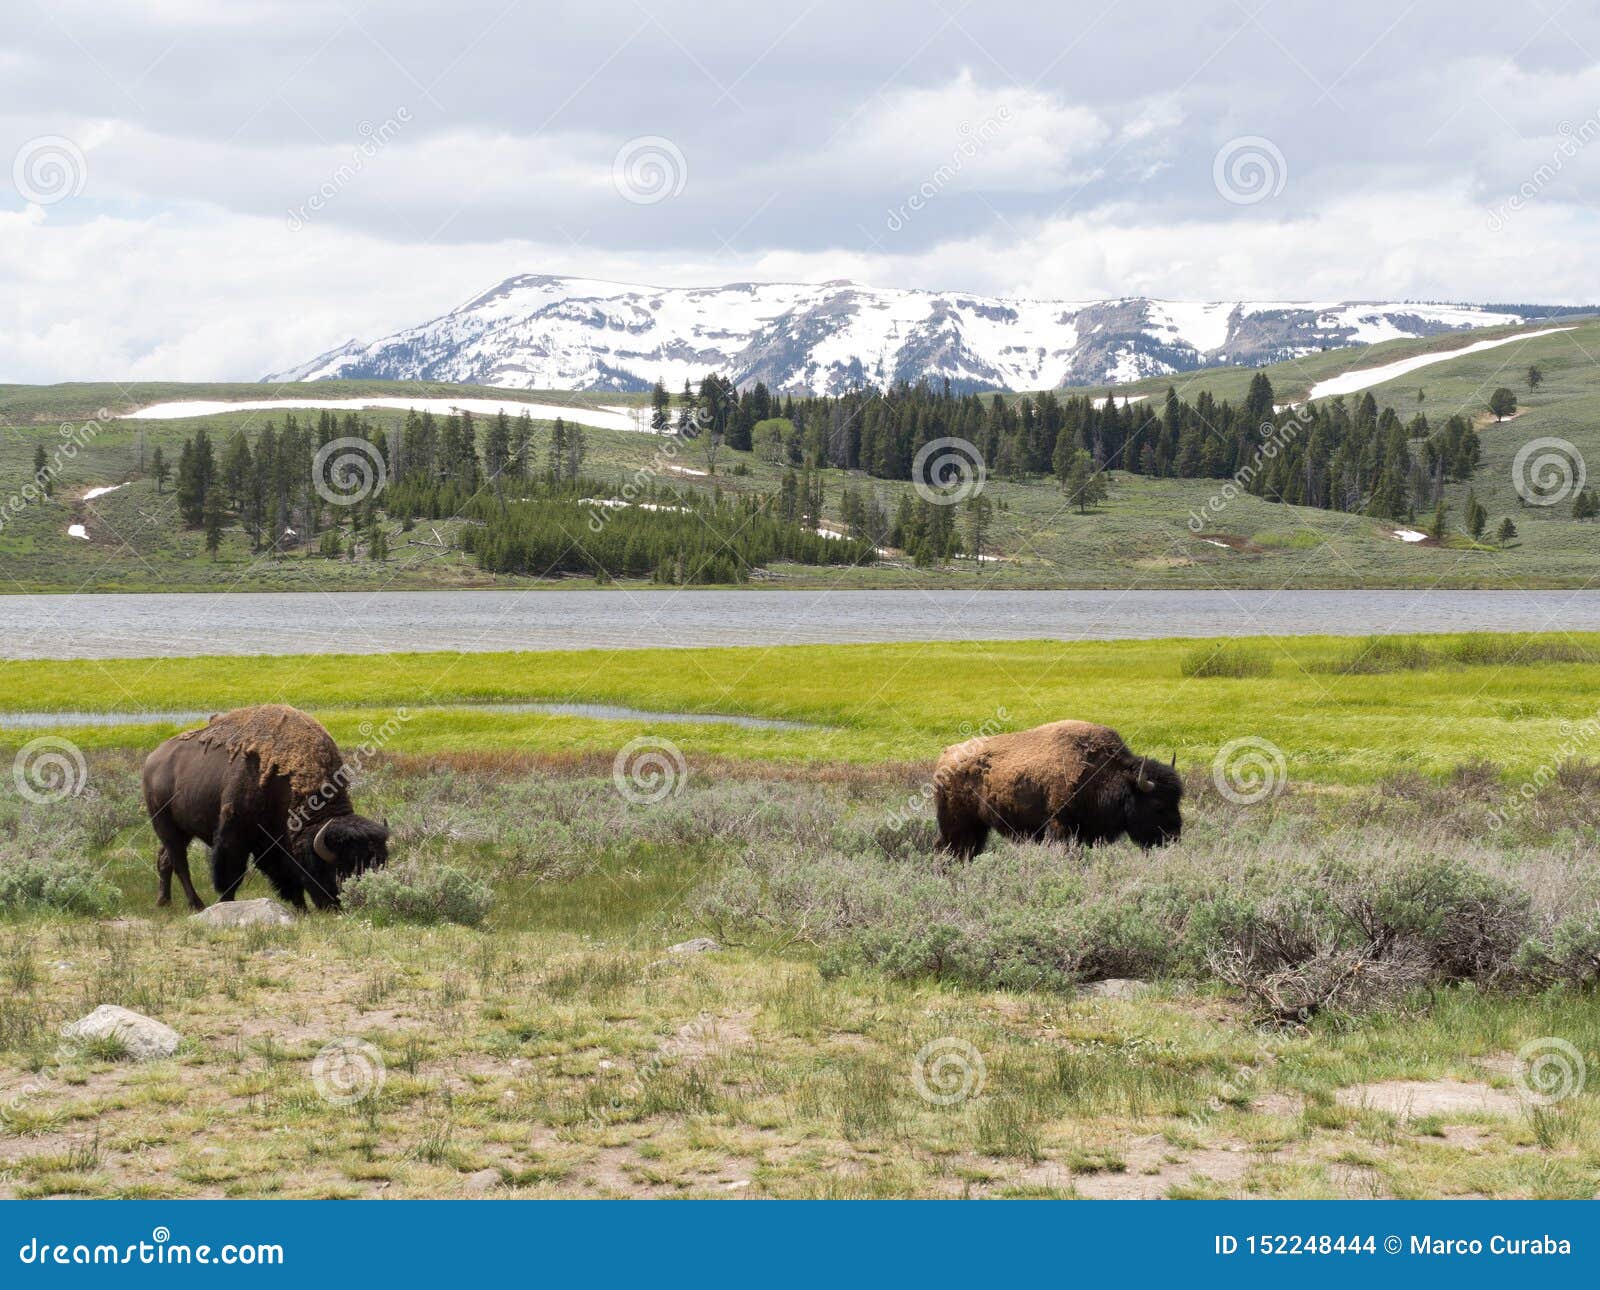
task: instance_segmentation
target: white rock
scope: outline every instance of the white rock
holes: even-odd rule
[[[1110,978],[1085,984],[1078,989],[1082,996],[1094,998],[1129,999],[1137,997],[1147,992],[1150,988],[1149,983],[1141,980],[1128,978]]]
[[[668,952],[674,954],[692,954],[714,952],[720,951],[722,947],[713,939],[706,937],[698,937],[668,947]]]
[[[219,902],[191,916],[192,920],[216,927],[239,927],[256,925],[287,926],[295,922],[294,916],[287,907],[272,899],[261,898],[252,900]]]
[[[471,1193],[482,1193],[501,1183],[501,1175],[499,1170],[494,1168],[486,1168],[470,1175],[463,1184],[464,1190]]]
[[[131,1059],[141,1061],[170,1057],[181,1043],[181,1036],[173,1029],[161,1022],[117,1005],[102,1004],[87,1016],[64,1027],[62,1033],[66,1038],[86,1040],[114,1037],[121,1041]]]

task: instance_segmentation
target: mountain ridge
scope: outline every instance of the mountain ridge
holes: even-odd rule
[[[947,379],[958,389],[1036,389],[1111,384],[1217,366],[1278,362],[1327,349],[1594,312],[1589,306],[1494,305],[1416,301],[1179,301],[1141,296],[1079,301],[871,287],[840,278],[823,283],[739,282],[713,287],[663,287],[545,274],[508,277],[438,317],[366,344],[354,338],[293,368],[265,376],[264,382],[361,378],[449,381],[513,388],[640,391],[663,379],[674,390],[712,370],[744,387],[761,380],[776,392],[833,394],[858,386]]]

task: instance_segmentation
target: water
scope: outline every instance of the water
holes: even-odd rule
[[[211,654],[351,653],[635,648],[1000,639],[1107,640],[1121,638],[1483,631],[1600,631],[1600,591],[847,591],[534,590],[528,591],[17,595],[0,598],[0,658],[184,657]]]
[[[769,729],[813,729],[809,723],[779,719],[717,713],[659,712],[599,703],[548,703],[527,702],[438,705],[409,709],[413,713],[484,712],[507,713],[538,713],[608,720],[643,721],[652,724],[710,724]],[[47,711],[0,712],[0,729],[18,729],[159,724],[192,725],[206,721],[212,713],[207,710],[148,710],[131,712]]]

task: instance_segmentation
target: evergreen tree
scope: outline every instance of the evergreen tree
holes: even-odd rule
[[[158,445],[153,450],[150,463],[151,472],[156,482],[157,495],[160,495],[167,480],[171,475],[171,468],[165,458],[162,448]]]
[[[1516,413],[1517,408],[1517,399],[1515,393],[1507,387],[1502,386],[1495,389],[1491,394],[1488,401],[1488,408],[1498,422]]]
[[[214,561],[217,557],[222,539],[225,513],[220,485],[213,483],[207,490],[202,508],[205,547]]]
[[[47,497],[53,497],[54,487],[54,481],[48,465],[48,458],[42,442],[36,444],[33,460],[33,478],[36,485],[42,488]]]
[[[1488,514],[1485,507],[1480,503],[1473,492],[1469,491],[1463,516],[1466,529],[1470,536],[1476,541],[1481,539],[1488,523]]]
[[[1499,544],[1503,546],[1507,544],[1518,536],[1517,528],[1508,515],[1502,521],[1497,531],[1496,537]]]
[[[558,417],[555,421],[547,451],[547,472],[551,478],[558,481],[564,478],[568,456],[567,428],[564,420]]]
[[[980,571],[985,547],[987,546],[993,510],[992,501],[982,493],[976,493],[967,500],[966,507],[967,533],[967,547]]]
[[[180,454],[177,483],[177,496],[180,513],[186,526],[197,529],[203,523],[206,499],[216,474],[211,441],[205,429],[200,428],[191,439],[185,441]]]
[[[374,526],[368,546],[368,556],[370,560],[381,563],[387,560],[389,552],[388,543],[384,529],[380,526]]]
[[[666,433],[670,427],[670,396],[663,381],[658,379],[652,392],[651,428],[660,435]]]
[[[1542,371],[1537,365],[1529,365],[1526,374],[1526,382],[1530,393],[1536,390],[1544,379]]]

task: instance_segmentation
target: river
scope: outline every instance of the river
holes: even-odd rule
[[[1104,640],[1120,638],[1482,631],[1600,631],[1600,591],[915,591],[704,591],[667,589],[405,592],[13,595],[0,599],[0,658],[87,658],[350,652],[551,650],[1002,639]]]

